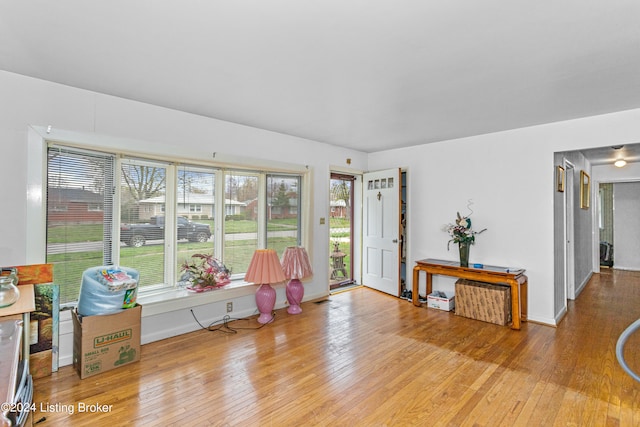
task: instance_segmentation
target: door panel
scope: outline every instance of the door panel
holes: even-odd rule
[[[384,248],[381,252],[382,258],[382,267],[381,276],[383,279],[392,281],[392,280],[396,279],[397,273],[397,253],[394,253],[394,251],[384,250]]]
[[[363,270],[364,274],[363,281],[364,285],[396,296],[400,296],[399,259],[399,240],[400,182],[400,169],[391,169],[364,174],[363,227]]]

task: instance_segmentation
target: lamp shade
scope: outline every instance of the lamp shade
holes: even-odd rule
[[[276,252],[272,249],[259,249],[254,252],[251,262],[245,275],[245,281],[257,284],[269,284],[282,282],[286,280],[279,260]]]
[[[308,255],[306,251],[303,247],[298,247],[294,246],[286,248],[282,258],[282,268],[286,278],[289,279],[298,279],[302,280],[313,275]]]

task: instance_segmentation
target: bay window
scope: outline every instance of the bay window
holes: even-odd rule
[[[117,153],[104,153],[51,144],[48,149],[47,166],[47,215],[46,262],[54,264],[54,275],[61,286],[61,304],[77,301],[82,273],[85,269],[101,265],[120,265],[137,269],[140,273],[140,293],[173,289],[181,279],[181,266],[195,254],[210,254],[221,260],[231,272],[233,280],[242,281],[254,251],[259,248],[274,248],[281,256],[285,246],[301,245],[301,174],[286,174],[267,171],[251,171],[194,164],[179,163],[176,159],[166,160],[133,158]]]

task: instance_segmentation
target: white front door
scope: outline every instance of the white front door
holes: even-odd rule
[[[401,173],[400,169],[391,169],[364,174],[363,185],[363,274],[362,283],[366,286],[396,296],[400,296],[399,251],[399,230]]]

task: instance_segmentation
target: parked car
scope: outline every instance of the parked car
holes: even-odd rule
[[[164,239],[164,216],[151,217],[149,223],[135,224],[121,224],[120,231],[120,240],[128,246],[137,247],[145,246],[147,240],[155,240]],[[193,242],[205,242],[209,240],[212,234],[209,225],[207,224],[193,222],[186,218],[181,216],[177,218],[177,236],[178,240],[187,240]]]

